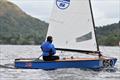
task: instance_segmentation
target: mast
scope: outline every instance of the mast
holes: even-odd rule
[[[97,48],[97,51],[99,51],[99,47],[97,38],[95,29],[95,25],[93,13],[92,9],[91,0],[89,0],[90,9],[92,18],[93,25],[95,36]]]

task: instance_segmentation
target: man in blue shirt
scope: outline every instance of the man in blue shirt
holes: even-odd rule
[[[55,56],[56,52],[56,50],[53,44],[52,43],[53,39],[52,36],[48,36],[47,39],[47,41],[42,43],[41,48],[41,49],[43,52],[43,60],[48,61],[56,60],[59,59],[59,56]]]

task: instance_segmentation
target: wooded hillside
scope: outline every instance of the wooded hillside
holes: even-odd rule
[[[96,27],[97,38],[98,40],[99,45],[113,46],[118,46],[119,45],[120,37],[120,21],[117,23],[115,23],[113,24],[100,27]]]
[[[8,0],[0,0],[0,44],[40,44],[45,38],[48,26],[48,23],[45,22],[31,16],[22,11],[19,7],[12,3],[7,1]]]

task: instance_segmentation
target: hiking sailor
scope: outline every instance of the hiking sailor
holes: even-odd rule
[[[56,50],[53,44],[52,43],[53,39],[52,36],[48,36],[46,41],[42,43],[41,48],[41,49],[43,53],[43,60],[48,61],[56,60],[59,59],[59,56],[55,56],[56,52]]]

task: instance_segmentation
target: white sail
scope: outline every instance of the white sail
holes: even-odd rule
[[[55,0],[55,1],[52,13],[50,20],[49,28],[48,29],[48,34],[46,35],[50,35],[53,36],[54,41],[53,41],[56,47],[59,48],[71,49],[78,50],[84,50],[97,51],[97,47],[95,35],[92,18],[91,10],[90,5],[90,1],[88,0]]]

